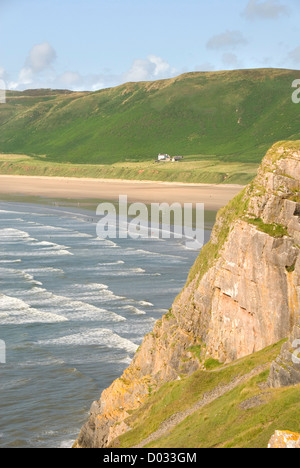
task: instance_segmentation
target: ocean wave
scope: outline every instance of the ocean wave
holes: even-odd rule
[[[130,305],[126,305],[126,306],[121,307],[121,309],[130,310],[136,314],[139,315],[146,315],[146,312],[142,310]]]
[[[54,226],[37,223],[34,223],[35,225],[29,228],[37,231],[42,235],[46,235],[42,232],[45,231],[47,232],[51,231],[51,236],[61,238],[81,238],[92,239],[94,235],[92,235],[75,230],[72,230],[67,228],[63,228],[58,226]]]
[[[95,242],[100,242],[104,244],[105,245],[107,245],[112,248],[120,248],[120,246],[114,242],[108,239],[100,238],[101,237],[97,237],[92,239]]]
[[[185,260],[185,257],[180,256],[176,255],[167,254],[159,252],[150,251],[142,249],[137,249],[130,247],[129,247],[124,250],[122,250],[122,256],[144,256],[170,258],[176,259],[179,260]]]
[[[30,215],[29,214],[31,215],[33,213],[25,212],[23,210],[23,212],[11,210],[1,210],[0,208],[0,213],[13,214],[22,214],[22,215],[26,214]]]
[[[17,259],[15,260],[0,260],[0,264],[10,264],[21,263],[22,261],[21,259]]]
[[[102,276],[112,276],[123,277],[141,275],[145,275],[146,271],[144,269],[140,268],[129,268],[125,270],[106,270],[108,269],[103,270],[99,268],[97,268],[97,274],[101,275]],[[159,274],[155,274],[155,276],[157,275]]]
[[[10,279],[10,277],[14,278],[19,276],[20,277],[29,282],[33,284],[33,285],[42,286],[43,284],[35,279],[34,276],[28,273],[24,270],[18,270],[11,268],[0,267],[0,272],[5,274],[2,276],[4,277],[6,281]]]
[[[138,346],[131,341],[127,339],[121,337],[115,333],[108,329],[100,329],[96,330],[86,330],[79,333],[69,335],[59,338],[38,341],[38,345],[51,345],[74,346],[104,346],[109,348],[118,349],[124,350],[129,353],[135,353],[138,348]]]
[[[56,358],[52,357],[47,357],[47,358],[39,360],[35,360],[29,361],[20,362],[16,365],[20,368],[37,367],[35,366],[42,367],[54,366],[56,367],[59,365],[65,365],[65,361],[61,359]]]
[[[60,268],[48,267],[44,267],[42,268],[32,268],[24,270],[23,269],[24,273],[40,273],[38,274],[50,273],[65,274],[64,270]],[[1,260],[0,262],[1,264]]]
[[[78,284],[74,285],[74,291],[76,291],[76,297],[81,298],[88,298],[88,297],[105,302],[117,301],[126,300],[126,297],[116,295],[111,291],[107,285],[99,283],[90,283],[88,284]]]
[[[46,241],[37,241],[37,239],[35,243],[31,243],[30,245],[39,246],[41,246],[57,250],[69,249],[71,248],[63,245],[62,245]],[[46,250],[45,248],[44,250]]]
[[[21,251],[16,252],[12,251],[0,251],[0,256],[4,256],[17,257],[21,256],[22,258],[25,257],[43,257],[47,258],[49,256],[66,256],[68,255],[73,256],[74,254],[66,250],[55,250],[39,249],[41,250],[33,251]]]
[[[4,382],[0,383],[0,389],[1,391],[5,391],[21,387],[27,384],[30,380],[31,379],[17,379],[6,382]]]
[[[104,321],[117,322],[126,321],[126,319],[120,315],[102,308],[97,307],[87,302],[68,297],[57,295],[42,288],[36,287],[28,291],[23,293],[27,295],[27,301],[32,305],[50,309],[60,307],[60,313],[70,321],[74,320],[79,321],[89,320],[90,321]],[[102,290],[105,292],[113,294],[105,289]],[[75,284],[73,288],[77,288]]]
[[[121,260],[118,261],[105,263],[100,263],[97,265],[102,266],[108,266],[121,265],[125,264],[125,262]]]
[[[30,275],[31,274],[24,272],[26,271],[20,271],[20,272],[23,276],[26,281],[28,281],[33,284],[41,286],[43,285],[43,283],[36,280],[35,280],[34,276]]]
[[[37,239],[31,237],[29,233],[18,229],[12,228],[3,228],[5,229],[0,229],[0,241],[9,242],[13,242],[22,240],[23,241],[37,241]]]
[[[19,256],[29,256],[33,255],[37,256],[44,255],[74,255],[68,251],[69,247],[68,247],[47,241],[41,241],[31,236],[28,232],[17,229],[11,228],[6,228],[4,229],[0,229],[0,243],[4,243],[6,248],[4,252],[1,252],[2,255]],[[27,252],[29,251],[21,252],[7,251],[7,245],[11,244],[15,244],[17,242],[21,242],[33,247],[43,247],[37,252]]]
[[[53,313],[46,312],[40,311],[31,307],[31,306],[23,301],[17,298],[4,295],[0,294],[0,324],[5,325],[14,325],[34,323],[49,323],[66,322],[67,318],[61,316]]]
[[[138,301],[139,304],[145,307],[154,307],[154,306],[151,302],[145,301]]]

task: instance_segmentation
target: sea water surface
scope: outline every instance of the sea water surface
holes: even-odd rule
[[[173,301],[184,285],[189,271],[199,252],[186,249],[184,240],[135,240],[127,239],[105,240],[97,238],[95,212],[75,208],[0,201],[0,339],[6,342],[6,364],[0,364],[0,447],[36,448],[71,447],[88,415],[90,405],[127,367],[146,333],[152,330],[155,321],[168,311]],[[205,233],[207,242],[212,227],[208,225]]]

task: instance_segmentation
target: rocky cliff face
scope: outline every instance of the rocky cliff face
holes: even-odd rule
[[[157,322],[152,333],[146,336],[132,363],[120,379],[116,380],[109,389],[104,391],[99,402],[93,403],[89,420],[83,428],[76,443],[76,447],[108,447],[116,437],[129,429],[125,422],[129,412],[141,406],[147,399],[150,392],[167,381],[178,379],[181,374],[189,374],[204,366],[207,359],[212,358],[222,362],[229,362],[264,348],[288,336],[291,332],[298,333],[300,290],[300,197],[300,143],[278,143],[268,152],[253,183],[220,212],[209,243],[202,250],[191,272],[186,286],[173,305],[171,312]]]

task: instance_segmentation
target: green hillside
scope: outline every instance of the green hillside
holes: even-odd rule
[[[115,88],[83,93],[43,90],[7,93],[7,103],[0,106],[0,153],[32,155],[36,160],[43,156],[42,162],[88,164],[108,164],[120,162],[140,162],[153,160],[160,151],[175,155],[195,155],[193,160],[216,160],[226,162],[259,163],[266,151],[275,141],[300,139],[300,106],[292,103],[292,82],[300,76],[300,71],[263,69],[205,73],[189,73],[173,79],[151,82],[129,83]]]
[[[267,384],[270,364],[280,351],[282,342],[221,368],[216,361],[215,368],[207,366],[207,371],[197,371],[189,377],[183,377],[179,380],[165,384],[147,400],[142,407],[132,412],[126,422],[131,429],[114,442],[114,447],[125,448],[134,447],[171,448],[267,448],[268,442],[276,430],[288,430],[299,433],[299,386],[271,389]]]

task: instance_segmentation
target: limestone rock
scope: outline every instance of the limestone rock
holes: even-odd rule
[[[119,436],[128,430],[126,419],[131,411],[139,407],[147,400],[149,393],[168,381],[175,380],[182,374],[188,375],[203,367],[205,360],[212,357],[222,362],[229,362],[260,350],[291,335],[290,341],[283,349],[282,355],[272,367],[269,384],[273,386],[300,381],[300,366],[286,365],[291,357],[291,348],[296,336],[300,338],[299,314],[300,292],[300,185],[300,151],[295,150],[294,143],[281,143],[273,146],[266,156],[254,181],[219,213],[210,241],[202,250],[189,276],[187,284],[174,303],[170,312],[156,323],[153,332],[146,336],[128,369],[102,395],[100,401],[93,404],[89,420],[80,432],[76,447],[107,447]]]
[[[300,448],[300,434],[287,431],[276,431],[275,433],[270,440],[269,445],[268,443],[268,448],[272,449],[295,448]]]

